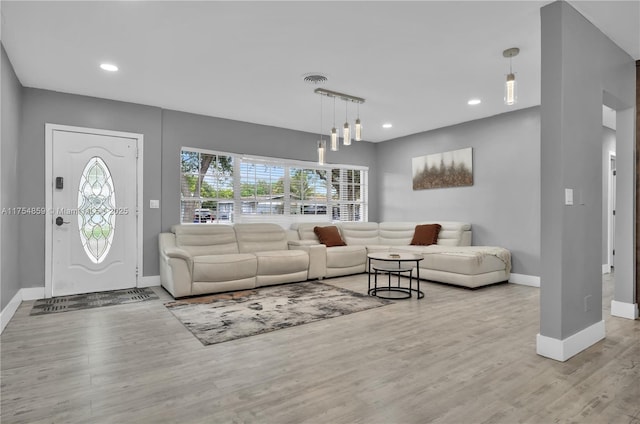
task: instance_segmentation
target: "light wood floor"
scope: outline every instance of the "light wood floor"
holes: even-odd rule
[[[605,283],[604,314],[607,338],[563,364],[535,354],[535,341],[539,328],[539,289],[507,283],[472,291],[433,283],[424,284],[426,299],[402,301],[372,310],[215,345],[203,346],[162,304],[169,296],[158,287],[162,300],[33,317],[28,315],[33,302],[24,302],[1,336],[1,423],[456,423],[640,423],[640,322],[609,316],[611,283]],[[366,275],[331,279],[326,283],[366,292]]]

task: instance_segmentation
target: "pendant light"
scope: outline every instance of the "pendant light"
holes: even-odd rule
[[[330,133],[331,147],[330,145],[331,151],[338,151],[339,147],[339,138],[335,121],[336,103],[336,98],[339,98],[345,102],[345,123],[343,127],[343,144],[347,146],[351,144],[351,136],[355,135],[356,141],[360,141],[362,128],[359,116],[359,105],[365,102],[364,98],[354,96],[322,88],[318,88],[314,90],[314,93],[333,98],[333,126]],[[352,134],[348,119],[348,105],[349,101],[358,104],[358,116],[355,122],[354,129],[354,134]]]
[[[506,79],[504,93],[504,103],[507,105],[514,105],[517,101],[517,84],[515,79],[515,75],[512,70],[512,58],[519,54],[519,48],[513,47],[503,51],[503,55],[505,58],[509,58],[509,73]]]
[[[323,165],[325,164],[326,146],[326,141],[322,139],[318,141],[317,154],[318,152],[318,163],[319,165]]]
[[[331,130],[331,150],[334,151],[338,151],[338,137],[337,130],[335,124],[335,98],[334,96],[333,115],[333,127]]]
[[[323,127],[323,107],[322,96],[320,99],[320,139],[317,146],[318,162],[319,165],[325,165],[326,143],[322,136]]]
[[[348,103],[349,102],[345,101],[345,121],[343,129],[343,143],[346,147],[347,146],[351,144],[351,140],[350,131],[348,120]]]
[[[355,141],[361,141],[362,139],[362,127],[361,122],[359,116],[359,102],[357,105],[357,118],[355,122],[355,133],[354,137]]]

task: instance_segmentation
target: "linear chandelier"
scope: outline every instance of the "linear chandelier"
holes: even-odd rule
[[[348,107],[349,103],[355,103],[358,105],[357,112],[357,117],[354,124],[354,130],[353,135],[355,141],[362,141],[362,126],[359,115],[359,105],[365,102],[364,98],[330,90],[321,88],[317,88],[313,92],[333,99],[333,126],[330,132],[331,150],[337,152],[339,147],[338,132],[335,123],[335,103],[337,98],[345,102],[345,121],[342,134],[343,141],[343,145],[348,146],[351,144],[351,138],[352,134],[350,128],[348,114]],[[318,159],[319,163],[323,164],[326,150],[326,144],[323,139],[322,132],[322,101],[321,104],[321,137],[318,146]]]

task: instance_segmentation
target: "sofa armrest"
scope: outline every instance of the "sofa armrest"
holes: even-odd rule
[[[326,275],[326,264],[327,258],[325,245],[312,240],[301,240],[299,241],[289,241],[289,250],[302,250],[308,253],[309,259],[308,279],[324,278]]]
[[[193,264],[193,257],[190,253],[183,249],[176,247],[171,247],[165,249],[163,253],[169,258],[181,259],[187,262],[191,268]]]
[[[160,233],[159,238],[160,270],[161,283],[164,288],[176,298],[181,297],[188,296],[192,294],[193,257],[186,251],[180,248],[175,245],[175,236],[171,233]]]

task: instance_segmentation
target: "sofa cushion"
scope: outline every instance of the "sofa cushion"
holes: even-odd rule
[[[347,245],[359,245],[363,246],[380,244],[378,235],[379,227],[378,223],[374,222],[340,222],[340,231],[343,239]]]
[[[337,227],[335,226],[316,226],[314,228],[314,232],[317,236],[321,244],[323,244],[327,247],[341,246],[345,246],[346,244],[341,237]]]
[[[347,268],[360,265],[364,265],[366,262],[367,251],[365,246],[348,246],[338,246],[327,249],[327,268]]]
[[[239,253],[238,246],[234,230],[232,226],[226,225],[202,224],[181,224],[179,225],[174,225],[171,229],[175,236],[175,240],[176,246],[181,248],[191,254],[191,256]]]
[[[220,282],[247,279],[255,277],[257,269],[257,260],[254,254],[226,254],[224,255],[212,255],[198,256],[194,257],[193,270],[193,281],[204,282]]]
[[[425,246],[435,244],[438,242],[438,236],[441,226],[440,224],[424,224],[422,225],[417,225],[415,228],[415,232],[410,244],[413,245],[418,245]]]
[[[288,250],[288,241],[286,232],[280,225],[272,223],[236,223],[234,227],[238,245],[238,248],[241,253],[252,253],[261,251]]]
[[[300,250],[279,250],[275,251],[263,251],[254,253],[257,259],[257,276],[272,275],[284,275],[308,270],[309,264],[309,256],[307,252]]]
[[[393,245],[404,246],[409,245],[414,235],[416,223],[414,222],[379,222],[379,245]],[[367,245],[368,249],[369,245]]]

